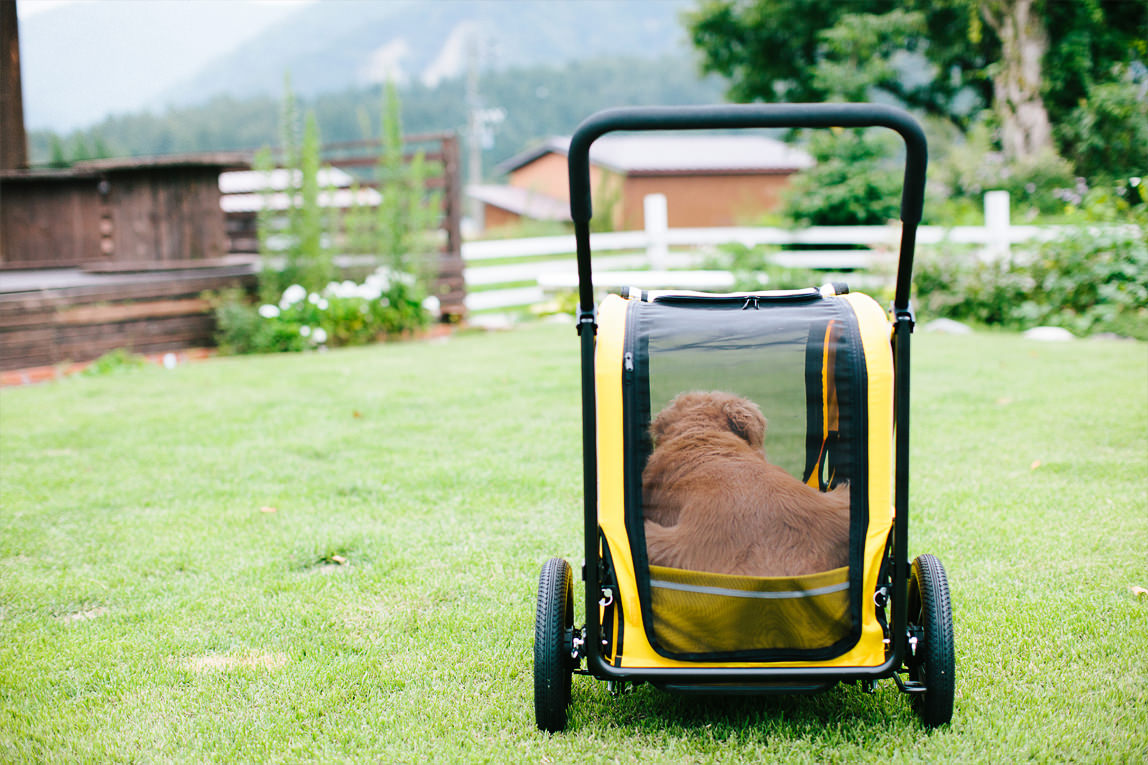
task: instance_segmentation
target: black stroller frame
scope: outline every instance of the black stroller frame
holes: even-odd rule
[[[642,681],[685,690],[713,689],[720,692],[820,690],[842,681],[859,681],[869,691],[878,679],[893,678],[901,690],[913,696],[916,707],[929,689],[926,676],[914,671],[925,636],[922,626],[909,624],[909,588],[915,565],[908,561],[909,489],[909,388],[910,336],[915,325],[910,292],[916,233],[922,214],[927,156],[926,140],[920,125],[902,109],[872,104],[757,104],[696,107],[642,107],[605,110],[586,119],[574,133],[568,153],[571,211],[575,230],[579,279],[577,329],[580,339],[584,475],[585,581],[585,625],[580,629],[573,627],[569,604],[563,607],[565,624],[561,648],[567,651],[565,689],[552,690],[547,684],[562,674],[545,665],[550,657],[540,657],[536,631],[536,711],[539,728],[560,731],[565,725],[570,673],[585,674],[610,682],[613,688]],[[595,338],[598,327],[591,267],[590,221],[592,217],[589,150],[596,139],[615,131],[721,130],[751,128],[855,128],[884,126],[902,137],[906,148],[901,208],[902,232],[892,312],[893,400],[895,458],[893,497],[895,514],[875,597],[886,628],[886,660],[878,666],[713,666],[640,668],[617,666],[605,658],[601,608],[613,598],[600,548],[598,492],[598,428],[595,398]],[[952,713],[952,679],[950,674],[947,692],[948,712],[922,716],[927,724],[944,724]],[[949,610],[947,582],[943,582],[945,611]],[[543,594],[540,590],[538,621],[542,624]],[[949,664],[951,668],[951,619],[949,615]],[[891,609],[891,620],[885,625],[885,606]]]

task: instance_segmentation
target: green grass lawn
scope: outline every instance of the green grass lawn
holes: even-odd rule
[[[575,678],[569,731],[552,737],[534,730],[532,702],[533,608],[539,566],[550,555],[565,555],[578,567],[582,540],[577,340],[573,328],[536,325],[509,332],[306,355],[219,359],[168,370],[155,367],[0,391],[0,761],[366,761],[624,762],[740,761],[1145,761],[1148,757],[1148,598],[1133,595],[1133,586],[1148,587],[1148,345],[1110,341],[1040,344],[1011,335],[917,336],[915,344],[911,550],[941,557],[952,585],[958,654],[957,703],[951,726],[925,731],[890,680],[872,696],[844,686],[818,696],[700,700],[645,688],[615,699],[598,680]]]

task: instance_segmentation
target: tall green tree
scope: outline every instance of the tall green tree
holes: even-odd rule
[[[441,192],[428,192],[427,187],[432,170],[423,151],[417,151],[408,162],[405,152],[400,100],[395,85],[388,81],[385,90],[382,118],[382,147],[377,167],[379,190],[382,196],[377,212],[377,240],[379,252],[394,273],[418,275],[425,280],[429,279],[432,266],[422,250],[420,239],[436,222],[441,210]]]
[[[321,141],[318,123],[313,111],[307,110],[299,160],[300,188],[299,226],[298,231],[299,249],[302,256],[301,283],[313,290],[321,289],[335,277],[332,253],[323,238],[324,229],[330,222],[324,212],[320,199]],[[328,229],[333,236],[334,230]]]
[[[855,0],[846,4],[835,0],[704,0],[685,20],[694,44],[702,53],[704,71],[719,73],[730,80],[729,96],[738,101],[815,101],[857,97],[859,93],[885,93],[914,108],[945,117],[966,130],[981,107],[991,106],[1000,129],[1002,148],[1010,159],[1025,161],[1053,148],[1054,126],[1064,122],[1098,85],[1112,81],[1119,65],[1148,60],[1148,0]]]

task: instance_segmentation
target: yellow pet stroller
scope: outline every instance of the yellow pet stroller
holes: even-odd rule
[[[563,558],[552,558],[542,566],[537,600],[534,667],[536,723],[541,730],[560,731],[566,727],[572,674],[589,674],[618,690],[641,681],[678,692],[735,693],[817,692],[848,680],[871,692],[880,678],[893,678],[927,726],[943,725],[951,719],[954,693],[954,656],[951,608],[945,570],[933,555],[907,558],[909,431],[909,339],[914,320],[909,301],[915,235],[922,208],[927,153],[920,125],[900,109],[868,104],[782,105],[611,109],[586,119],[573,136],[568,156],[579,278],[585,508],[585,623],[576,627],[572,569]],[[609,131],[779,128],[884,127],[900,133],[906,146],[900,255],[892,312],[842,285],[725,295],[631,290],[607,297],[595,310],[590,251],[590,146]],[[654,491],[643,483],[643,473],[655,448],[650,424],[676,396],[690,391],[720,391],[752,401],[769,422],[763,451],[806,492],[849,492],[840,526],[839,561],[814,569],[765,576],[729,573],[720,562],[690,570],[653,559],[645,543]],[[771,538],[733,541],[768,552]],[[821,528],[797,529],[813,540]],[[684,478],[674,491],[690,491]]]

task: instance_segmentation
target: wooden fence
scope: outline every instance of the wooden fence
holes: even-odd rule
[[[253,287],[255,278],[249,264],[170,272],[152,271],[131,274],[99,275],[76,270],[61,270],[38,277],[38,286],[27,282],[31,275],[5,274],[6,289],[0,293],[0,370],[19,369],[92,359],[121,347],[141,354],[212,345],[215,325],[208,303],[200,297],[204,291],[236,286]]]
[[[461,226],[462,206],[462,180],[457,136],[451,132],[404,135],[404,159],[409,163],[420,151],[429,166],[438,170],[427,181],[428,191],[441,193],[442,206],[437,226],[442,233],[440,251],[427,255],[436,259],[433,270],[435,279],[432,290],[440,302],[442,313],[449,318],[462,318],[466,310],[466,286],[463,273]],[[322,150],[322,164],[351,172],[362,189],[379,189],[377,173],[381,144],[377,139],[326,144]],[[256,209],[227,212],[227,226],[231,253],[255,253],[257,246]],[[349,190],[343,189],[326,202],[344,213],[351,203]]]
[[[236,248],[236,242],[253,243],[254,213],[224,216],[218,184],[219,170],[245,164],[234,155],[91,162],[71,171],[0,171],[0,271],[0,371],[92,359],[118,347],[145,354],[213,344],[214,318],[201,292],[234,286],[253,287],[256,279],[250,248]],[[420,147],[441,172],[429,185],[442,192],[441,246],[435,257],[435,289],[445,316],[461,318],[466,310],[460,228],[461,186],[457,140],[452,133],[407,136],[408,155]],[[366,142],[326,146],[328,164],[355,169],[365,186],[376,185],[371,171],[377,162],[377,145]],[[248,257],[236,256],[235,249],[247,249]],[[198,173],[191,184],[186,167]]]

